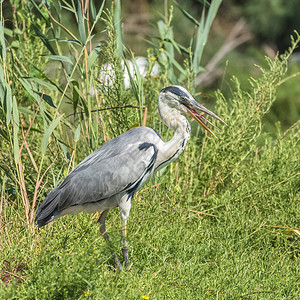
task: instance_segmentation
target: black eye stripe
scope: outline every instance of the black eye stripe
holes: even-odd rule
[[[187,94],[179,88],[175,86],[170,86],[165,88],[164,88],[160,91],[163,93],[171,92],[172,93],[178,96],[185,98],[189,98],[189,95]]]

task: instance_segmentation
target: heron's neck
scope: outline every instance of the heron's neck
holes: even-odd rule
[[[159,169],[167,165],[173,161],[178,158],[178,157],[182,152],[185,148],[189,140],[190,136],[190,132],[191,128],[188,120],[175,109],[171,109],[171,108],[159,105],[159,110],[160,116],[164,124],[174,131],[174,135],[171,140],[165,143],[161,152],[158,158],[158,162],[157,169]]]

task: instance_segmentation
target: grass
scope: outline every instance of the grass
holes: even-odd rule
[[[100,234],[96,215],[80,214],[76,216],[66,216],[39,230],[32,220],[37,206],[50,190],[82,159],[101,144],[144,119],[146,110],[141,107],[148,107],[147,125],[154,128],[168,140],[172,134],[159,120],[155,112],[159,88],[178,82],[193,89],[194,68],[193,49],[189,49],[189,56],[185,61],[184,73],[177,74],[174,50],[179,46],[167,40],[172,36],[172,9],[165,23],[159,22],[161,38],[158,43],[148,50],[149,59],[154,52],[168,51],[167,60],[159,61],[161,68],[160,78],[137,78],[131,90],[125,91],[122,81],[121,57],[117,55],[122,35],[116,33],[118,20],[109,9],[104,12],[107,35],[98,57],[97,51],[86,52],[91,45],[83,39],[92,33],[88,16],[79,19],[80,9],[73,11],[78,20],[79,42],[68,42],[70,57],[63,54],[58,40],[53,41],[52,28],[64,30],[61,26],[55,27],[42,4],[37,9],[45,18],[33,18],[29,10],[18,7],[24,22],[31,22],[41,31],[34,31],[24,27],[23,35],[18,31],[11,33],[25,48],[14,47],[1,35],[0,102],[1,165],[0,196],[0,299],[166,299],[297,299],[299,295],[299,221],[300,209],[299,120],[284,131],[278,122],[274,137],[264,133],[263,121],[276,99],[276,89],[282,85],[287,75],[288,59],[300,40],[298,33],[286,54],[273,60],[267,59],[265,68],[258,68],[259,76],[249,79],[251,88],[244,89],[235,76],[231,83],[231,95],[225,98],[221,91],[216,91],[216,104],[213,110],[230,125],[217,133],[219,139],[212,139],[192,122],[192,137],[185,151],[178,160],[157,174],[147,186],[135,195],[128,223],[128,237],[130,261],[134,264],[130,270],[116,271],[111,251],[113,247],[121,257],[120,245],[121,225],[118,209],[111,211],[107,218],[107,229],[111,238],[111,246],[106,243]],[[103,87],[98,81],[99,69],[96,65],[104,62],[110,62],[117,74],[114,86]],[[51,68],[57,70],[49,75],[49,59],[41,54],[51,51],[60,58]],[[95,99],[88,94],[90,83],[101,89],[100,96]],[[139,108],[123,110],[123,105],[133,105]]]
[[[264,202],[260,196],[244,201],[240,199],[233,201],[234,196],[227,192],[221,197],[209,197],[205,199],[193,199],[199,203],[190,209],[181,193],[170,191],[166,194],[168,182],[164,182],[158,189],[145,191],[138,194],[134,201],[129,222],[130,259],[133,264],[131,269],[116,273],[109,248],[99,234],[96,219],[89,215],[81,214],[75,217],[66,217],[40,232],[34,229],[34,234],[12,219],[6,229],[10,236],[4,248],[4,256],[11,261],[15,257],[15,265],[11,270],[17,277],[6,286],[2,283],[2,297],[12,299],[73,299],[86,298],[85,293],[92,299],[142,299],[143,294],[152,299],[177,298],[224,299],[236,299],[242,297],[253,299],[296,299],[299,292],[299,248],[297,235],[285,227],[297,226],[297,199],[291,195],[287,200],[289,204],[287,208],[281,208],[279,196]],[[110,213],[107,222],[114,246],[117,250],[120,231],[120,223],[117,210]],[[17,271],[17,264],[25,263],[23,271]],[[211,215],[201,214],[201,209]],[[25,281],[20,284],[21,278]]]

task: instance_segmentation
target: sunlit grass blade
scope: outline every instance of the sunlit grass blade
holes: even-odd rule
[[[124,46],[124,42],[122,26],[121,21],[122,16],[121,15],[121,2],[120,0],[116,0],[115,2],[114,21],[114,25],[116,33],[116,54],[118,57],[122,57],[123,53]]]
[[[18,110],[17,103],[15,96],[13,96],[13,148],[14,152],[15,164],[17,165],[19,161],[19,143],[18,139],[19,125],[19,114]]]

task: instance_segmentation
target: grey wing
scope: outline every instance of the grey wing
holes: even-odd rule
[[[54,212],[59,212],[71,206],[100,201],[111,197],[119,193],[126,192],[133,193],[140,188],[144,181],[145,176],[153,172],[153,168],[157,154],[157,147],[150,141],[159,137],[148,128],[142,128],[140,127],[126,132],[105,144],[81,162],[65,179],[60,186],[51,191],[39,208],[37,212],[37,221],[44,220]],[[47,223],[47,219],[40,227]]]
[[[146,144],[137,144],[128,146],[121,152],[116,155],[108,157],[89,165],[86,165],[82,168],[78,168],[71,176],[67,177],[60,187],[63,191],[62,200],[58,206],[58,210],[60,211],[70,206],[91,202],[95,202],[112,197],[112,196],[125,191],[137,188],[139,183],[147,173],[151,172],[156,158],[156,150],[153,144]]]

